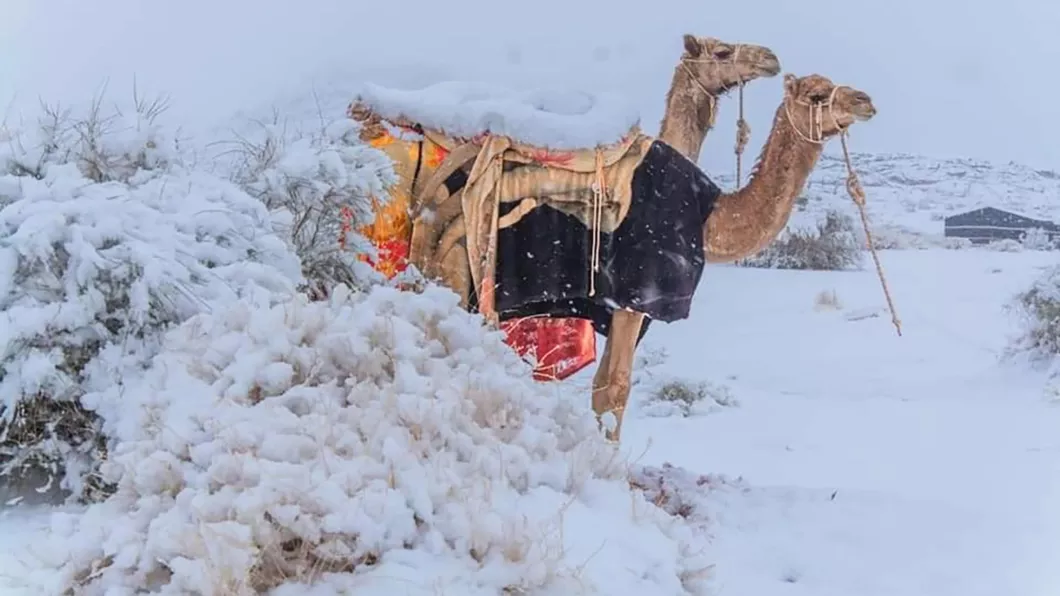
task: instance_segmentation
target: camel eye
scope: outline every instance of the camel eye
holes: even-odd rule
[[[809,95],[809,101],[816,103],[820,103],[824,102],[828,99],[828,95],[822,92],[816,92]]]
[[[733,49],[723,48],[716,50],[714,54],[716,58],[724,60],[730,58],[733,54]]]

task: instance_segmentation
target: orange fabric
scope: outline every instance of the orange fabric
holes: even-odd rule
[[[506,342],[522,357],[532,356],[536,361],[532,377],[537,381],[562,380],[575,374],[596,360],[596,336],[591,321],[584,319],[564,318],[528,317],[503,321],[500,325],[506,336]]]
[[[376,215],[374,223],[362,227],[359,231],[371,242],[378,252],[378,261],[374,260],[365,255],[360,255],[360,259],[390,278],[405,270],[408,266],[409,246],[412,228],[408,212],[411,201],[407,189],[411,184],[412,169],[418,158],[419,144],[400,142],[389,134],[384,134],[368,141],[370,145],[385,152],[394,162],[395,169],[400,181],[390,189],[390,201],[384,204],[372,197],[372,208]]]

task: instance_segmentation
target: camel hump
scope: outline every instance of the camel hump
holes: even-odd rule
[[[396,125],[434,132],[432,141],[450,139],[452,145],[480,139],[488,135],[508,137],[515,144],[534,150],[561,154],[629,144],[639,133],[639,115],[633,104],[620,94],[608,93],[593,94],[571,90],[547,89],[517,90],[489,83],[449,81],[414,90],[391,89],[372,84],[366,85],[350,106],[350,116],[363,121],[371,115]]]

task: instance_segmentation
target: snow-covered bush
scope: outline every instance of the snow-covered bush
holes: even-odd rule
[[[156,352],[159,335],[170,326],[223,301],[256,294],[279,297],[292,294],[301,277],[298,259],[272,231],[266,208],[230,182],[183,168],[177,147],[156,122],[161,104],[140,102],[131,111],[105,113],[97,100],[85,114],[48,108],[37,124],[8,128],[0,145],[0,478],[40,465],[62,479],[63,487],[82,497],[100,487],[94,471],[106,451],[97,416],[79,402],[84,393],[122,385],[125,374],[142,366]]]
[[[1030,288],[1018,294],[1007,307],[1018,315],[1021,325],[1019,332],[1013,339],[1006,350],[1005,357],[1010,359],[1027,356],[1032,364],[1046,369],[1048,380],[1044,389],[1046,400],[1060,402],[1060,266],[1053,266],[1034,282]]]
[[[1020,241],[1024,249],[1033,250],[1057,250],[1057,241],[1053,234],[1041,228],[1032,228],[1022,235]]]
[[[276,116],[271,123],[261,123],[256,128],[260,134],[239,137],[231,154],[235,159],[231,173],[232,179],[250,194],[263,202],[272,213],[278,226],[300,258],[309,289],[315,294],[322,295],[339,282],[358,289],[384,278],[357,257],[362,254],[374,254],[374,247],[356,231],[374,220],[373,200],[381,205],[389,200],[388,190],[397,180],[392,161],[385,153],[362,142],[359,137],[360,123],[344,117],[316,129],[303,130],[284,126]],[[340,236],[345,238],[344,245],[340,244]]]
[[[1025,247],[1020,241],[1012,239],[1002,239],[989,242],[985,246],[987,249],[999,252],[1022,252]]]
[[[681,416],[685,417],[710,413],[724,407],[738,406],[740,402],[732,396],[729,387],[705,381],[700,382],[674,376],[666,372],[663,366],[669,358],[666,348],[646,346],[638,352],[634,365],[632,383],[637,395],[644,395],[638,409],[640,414],[651,417]]]
[[[672,515],[706,526],[710,517],[707,502],[711,492],[721,490],[749,490],[748,484],[741,478],[732,479],[724,475],[713,474],[707,475],[693,473],[665,462],[661,467],[651,466],[635,467],[631,474],[630,484],[640,490],[648,500]]]
[[[974,245],[970,239],[958,237],[943,237],[941,241],[941,247],[950,250],[960,250],[972,248]]]
[[[920,235],[901,226],[889,225],[875,227],[872,231],[873,248],[880,250],[900,250],[921,249],[930,247],[930,243]]]
[[[117,109],[108,113],[103,112],[102,97],[97,97],[85,112],[75,115],[72,110],[53,106],[44,106],[37,121],[26,127],[5,122],[0,137],[0,173],[43,179],[49,166],[73,164],[84,179],[99,183],[115,181],[125,182],[139,173],[164,169],[175,156],[175,139],[166,138],[156,120],[167,109],[164,101],[145,102],[138,99],[128,115]]]
[[[933,234],[928,234],[897,224],[886,223],[872,226],[873,247],[877,250],[921,250],[937,248],[959,249],[971,244],[965,239],[949,237]],[[859,227],[857,234],[859,245],[863,247],[867,244],[864,231]]]
[[[303,297],[269,308],[241,304],[187,321],[168,335],[165,348],[138,382],[121,390],[105,388],[89,397],[115,442],[104,472],[117,491],[79,516],[55,515],[49,537],[28,549],[38,560],[23,580],[39,593],[118,594],[410,594],[705,594],[702,534],[650,504],[629,485],[629,471],[616,446],[605,441],[583,399],[567,399],[550,386],[532,382],[528,367],[479,316],[462,311],[455,293],[433,285],[420,294],[381,286],[356,294],[341,285],[323,302]]]
[[[1060,265],[1051,268],[1035,281],[1030,288],[1018,294],[1010,306],[1019,316],[1023,325],[1021,333],[1010,347],[1011,353],[1025,353],[1036,359],[1050,360],[1060,354]]]
[[[730,407],[739,405],[728,387],[707,381],[693,381],[685,379],[671,378],[655,384],[641,408],[641,412],[647,416],[659,417],[678,416],[686,417],[705,414],[717,411],[724,407]]]
[[[795,229],[786,232],[757,254],[739,261],[740,266],[766,268],[812,270],[840,270],[860,266],[863,256],[862,249],[851,217],[830,209],[813,230]]]
[[[822,291],[815,296],[814,303],[814,308],[819,311],[840,310],[843,308],[842,303],[839,298],[837,292],[833,289],[830,290]]]

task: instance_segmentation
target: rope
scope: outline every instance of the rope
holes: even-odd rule
[[[823,145],[825,141],[823,130],[823,114],[826,107],[833,124],[838,131],[844,156],[844,160],[847,171],[846,186],[848,193],[857,207],[866,237],[866,244],[872,256],[880,283],[898,336],[902,336],[900,319],[898,318],[880,260],[873,241],[866,211],[866,196],[850,158],[847,144],[848,128],[840,125],[834,113],[834,100],[839,89],[844,86],[837,85],[833,89],[828,100],[824,102],[801,102],[790,96],[786,97],[784,102],[785,112],[790,125],[799,137],[808,142]],[[793,118],[790,107],[792,101],[809,107],[810,119],[809,136],[800,131]]]
[[[736,161],[736,188],[740,187],[742,176],[742,155],[750,137],[750,128],[744,117],[744,88],[745,84],[742,80],[739,85],[738,97],[739,99],[739,113],[737,123],[736,143],[735,147]]]
[[[744,117],[744,92],[745,82],[741,78],[738,83],[739,113],[737,122],[736,141],[734,152],[736,156],[736,187],[739,188],[742,177],[742,155],[750,137],[750,127]],[[713,128],[716,118],[717,96],[708,90],[688,66],[688,62],[712,64],[716,67],[722,63],[715,58],[705,59],[696,59],[686,58],[681,60],[680,64],[694,84],[706,95],[709,103],[709,114],[708,125]],[[727,62],[736,63],[743,44],[735,44],[732,59]]]
[[[604,197],[607,193],[607,186],[604,168],[604,156],[602,150],[597,149],[595,157],[596,180],[592,186],[593,201],[592,210],[592,226],[593,232],[589,297],[595,296],[596,291],[595,280],[599,270],[601,239],[601,226]]]
[[[848,174],[846,181],[846,186],[848,193],[858,208],[864,231],[866,235],[866,242],[875,264],[877,272],[891,315],[893,324],[899,337],[902,335],[901,323],[897,315],[880,260],[873,241],[866,212],[866,198],[863,188],[853,167],[850,158],[846,138],[848,133],[846,129],[841,129],[840,139]]]

